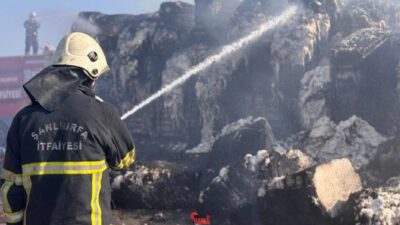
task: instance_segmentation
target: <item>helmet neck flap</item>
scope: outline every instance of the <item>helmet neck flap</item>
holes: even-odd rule
[[[80,68],[68,66],[54,66],[52,67],[48,67],[38,74],[25,84],[23,86],[30,99],[33,103],[37,102],[39,104],[45,109],[50,112],[56,110],[62,103],[65,99],[73,93],[76,93],[79,89],[84,88],[86,94],[94,96],[94,92],[84,85],[87,81],[87,77],[83,70]]]

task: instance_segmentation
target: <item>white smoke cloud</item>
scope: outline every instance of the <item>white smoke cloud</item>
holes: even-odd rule
[[[91,35],[96,35],[100,34],[101,30],[100,28],[90,21],[80,18],[76,12],[67,12],[54,11],[50,12],[44,12],[38,13],[37,19],[41,25],[39,32],[39,45],[41,46],[46,42],[50,43],[54,46],[57,45],[63,36],[71,32],[71,28],[74,24],[78,27],[80,31],[87,33]]]
[[[74,31],[79,31],[90,35],[93,36],[99,35],[102,31],[100,27],[97,26],[94,22],[80,17],[76,17],[73,23],[73,29],[77,29]]]

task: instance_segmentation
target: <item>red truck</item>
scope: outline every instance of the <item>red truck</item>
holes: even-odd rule
[[[22,56],[4,57],[0,57],[0,152],[4,152],[7,131],[13,117],[20,109],[29,104],[29,100],[22,87],[22,85],[45,67],[49,61],[48,57],[43,55],[38,55],[36,56]]]

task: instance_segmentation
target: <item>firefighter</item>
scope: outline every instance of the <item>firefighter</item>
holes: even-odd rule
[[[8,132],[4,166],[1,177],[1,188],[3,199],[3,207],[7,224],[32,225],[109,225],[111,221],[110,179],[108,169],[120,170],[128,167],[135,161],[135,150],[133,141],[127,129],[122,122],[115,107],[95,96],[94,89],[94,83],[98,78],[109,70],[105,56],[99,44],[91,37],[83,33],[75,32],[64,37],[60,42],[55,52],[52,65],[46,68],[34,77],[23,86],[32,103],[17,113]]]
[[[40,24],[37,20],[37,16],[36,12],[32,12],[29,17],[29,19],[25,21],[24,26],[26,31],[25,48],[25,55],[31,54],[30,53],[30,51],[32,47],[33,55],[37,55],[38,51],[38,29],[40,28]]]

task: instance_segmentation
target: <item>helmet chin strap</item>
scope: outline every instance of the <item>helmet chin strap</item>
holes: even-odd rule
[[[94,82],[96,79],[94,78],[93,77],[87,70],[82,68],[82,69],[84,73],[88,78]]]
[[[90,75],[88,71],[84,69],[82,69],[86,76],[93,80]]]
[[[88,79],[90,79],[91,83],[90,89],[91,87],[94,91],[96,84],[96,80],[92,78],[90,74],[85,69],[81,68],[83,72]]]

